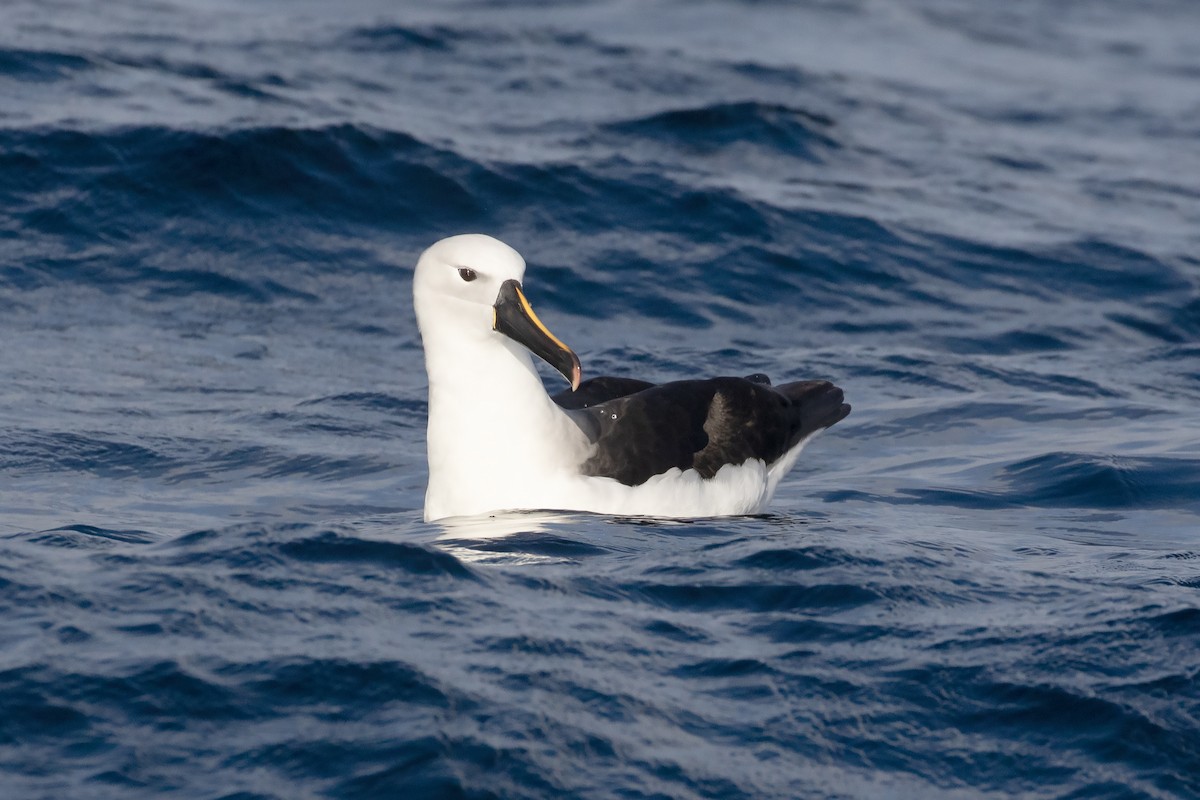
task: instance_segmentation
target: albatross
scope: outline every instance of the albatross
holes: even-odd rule
[[[438,241],[420,255],[413,277],[414,305],[428,370],[428,483],[424,513],[425,521],[503,511],[542,509],[675,518],[754,514],[762,512],[810,439],[850,414],[841,389],[826,381],[802,381],[773,386],[765,375],[675,381],[661,384],[620,377],[581,378],[580,358],[539,320],[522,289],[526,263],[516,250],[489,235],[463,234]],[[534,354],[565,376],[571,387],[551,397],[534,367]]]

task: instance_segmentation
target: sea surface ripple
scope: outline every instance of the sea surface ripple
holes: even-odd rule
[[[977,4],[959,0],[448,2],[420,8],[387,3],[12,0],[0,6],[0,677],[0,798],[965,798],[1194,798],[1200,795],[1200,254],[1200,6],[1188,1]],[[436,238],[468,230],[496,234],[528,257],[527,291],[543,319],[581,354],[584,372],[667,380],[715,373],[830,378],[845,388],[854,414],[810,447],[764,517],[674,521],[535,512],[435,525],[423,524],[425,375],[410,299],[411,264]]]

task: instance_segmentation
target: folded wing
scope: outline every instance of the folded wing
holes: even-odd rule
[[[613,478],[628,486],[636,486],[670,469],[695,470],[704,478],[711,478],[726,464],[739,465],[750,459],[759,459],[769,466],[810,435],[842,420],[851,410],[843,401],[843,391],[827,381],[804,381],[772,387],[764,374],[744,378],[728,377],[673,382],[657,385],[631,379],[600,377],[584,382],[576,392],[564,392],[554,397],[588,435],[596,449],[582,468],[583,474]]]

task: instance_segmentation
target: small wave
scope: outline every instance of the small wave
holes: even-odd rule
[[[53,682],[45,676],[46,670],[36,667],[0,671],[0,689],[4,696],[4,714],[0,714],[0,743],[11,746],[22,742],[60,739],[88,732],[92,723],[92,716],[88,711],[75,708],[62,696],[59,687],[46,685]]]
[[[774,668],[760,660],[752,658],[740,658],[736,659],[722,658],[713,658],[684,664],[674,669],[672,674],[682,678],[689,679],[702,678],[707,679],[752,676],[769,676],[777,673]]]
[[[519,532],[492,540],[461,540],[450,537],[441,539],[439,543],[448,547],[462,547],[480,553],[512,554],[556,558],[575,558],[610,554],[612,550],[585,541],[556,535],[546,532]]]
[[[408,135],[351,125],[306,129],[281,127],[209,132],[152,127],[105,130],[0,130],[0,198],[12,209],[25,234],[107,245],[123,243],[122,259],[95,250],[85,259],[41,259],[7,280],[34,285],[63,279],[88,282],[108,288],[143,285],[152,296],[166,299],[193,294],[209,294],[260,303],[270,299],[314,300],[315,296],[260,270],[273,268],[284,251],[261,254],[261,240],[251,232],[256,225],[276,225],[281,217],[309,220],[305,237],[328,225],[344,236],[346,224],[401,226],[424,232],[467,225],[480,216],[480,206],[469,184],[486,179],[487,170],[472,161],[429,146]],[[212,269],[213,260],[198,261],[194,253],[207,251],[219,238],[221,250],[244,249],[236,271]],[[143,250],[137,243],[148,237],[159,241],[158,251]]]
[[[859,556],[851,556],[848,552],[826,547],[811,547],[802,549],[759,549],[733,563],[741,567],[774,571],[807,571],[850,563],[859,564],[863,566],[878,566],[882,563]]]
[[[358,126],[344,125],[317,129],[263,128],[215,134],[132,131],[126,137],[149,140],[138,144],[142,157],[136,160],[130,178],[172,193],[181,203],[193,198],[220,203],[241,214],[276,215],[283,213],[308,213],[323,219],[431,222],[430,211],[457,219],[477,214],[476,202],[453,176],[467,162],[425,145],[407,134],[380,131]]]
[[[391,53],[412,50],[443,51],[450,49],[453,44],[469,37],[462,29],[444,26],[422,27],[411,27],[392,24],[357,27],[343,34],[337,39],[336,44],[352,51]]]
[[[1139,457],[1057,452],[1022,461],[1005,468],[999,479],[1007,484],[1010,496],[1033,505],[1109,508],[1191,508],[1200,510],[1200,496],[1195,489],[1200,483],[1200,459],[1163,456]]]
[[[199,452],[193,453],[191,459],[180,462],[167,472],[164,479],[170,484],[207,480],[214,476],[240,473],[266,479],[294,476],[305,476],[324,481],[335,481],[387,471],[395,467],[392,463],[375,457],[363,455],[350,457],[324,454],[287,451],[261,445],[243,445],[235,443],[205,442],[197,445]]]
[[[929,259],[926,269],[933,274],[950,278],[969,288],[992,289],[1061,304],[1063,297],[1101,302],[1118,298],[1122,299],[1188,295],[1193,287],[1184,274],[1169,262],[1142,251],[1098,238],[1088,237],[1061,245],[1041,248],[1008,247],[935,234],[922,234],[920,238],[931,245],[934,257]]]
[[[760,612],[773,611],[796,611],[806,609],[827,609],[831,607],[856,607],[880,600],[880,595],[868,587],[850,584],[764,584],[724,585],[689,583],[683,584],[646,582],[623,587],[631,596],[638,597],[655,605],[694,611],[724,609],[736,609]]]
[[[789,617],[773,619],[767,618],[753,624],[753,631],[776,643],[799,645],[810,645],[818,643],[837,643],[864,642],[886,638],[895,635],[895,629],[885,626],[857,623],[826,621],[818,619],[795,618]]]
[[[1173,456],[1121,456],[1086,453],[1053,452],[1009,464],[1000,469],[992,481],[1001,488],[904,488],[894,497],[885,498],[851,490],[829,493],[833,499],[859,498],[875,502],[902,504],[941,505],[982,510],[1028,507],[1113,509],[1177,509],[1200,510],[1200,498],[1194,490],[1200,480],[1200,460]]]
[[[104,549],[119,544],[148,544],[160,539],[160,535],[138,530],[111,530],[89,525],[77,524],[49,530],[23,537],[28,541],[50,546],[72,549]]]
[[[250,281],[209,270],[193,269],[167,269],[144,265],[135,278],[138,282],[147,286],[149,299],[159,300],[197,295],[210,295],[262,304],[281,299],[301,299],[308,302],[316,302],[316,296],[283,285],[275,281]]]
[[[289,87],[289,82],[273,72],[259,76],[237,75],[218,68],[209,63],[169,58],[159,55],[132,56],[125,53],[109,51],[104,55],[104,63],[156,75],[161,81],[165,75],[192,81],[202,81],[217,90],[237,97],[246,98],[265,103],[271,102],[280,103],[287,102],[276,90]]]
[[[179,465],[175,459],[143,445],[69,432],[5,431],[0,434],[0,472],[11,475],[24,475],[66,471],[86,473],[104,477],[152,477],[162,475]]]
[[[379,705],[389,703],[416,703],[441,708],[448,707],[450,699],[437,685],[436,681],[410,665],[399,661],[353,661],[337,658],[314,658],[233,663],[218,668],[215,672],[226,681],[236,681],[240,691],[248,696],[248,706],[273,715],[308,707],[315,715],[333,720],[345,719],[347,711],[359,715],[372,713]]]
[[[1102,398],[1115,399],[1123,397],[1122,392],[1109,388],[1087,378],[1061,373],[1048,373],[1015,367],[1002,366],[1002,362],[980,360],[964,363],[963,370],[974,378],[973,383],[982,380],[985,385],[999,385],[1009,387],[1010,390],[1023,389],[1036,393],[1052,393],[1081,398]]]
[[[1070,742],[1103,760],[1123,762],[1140,769],[1154,769],[1165,760],[1177,763],[1196,762],[1200,756],[1193,745],[1185,744],[1186,736],[1141,711],[1122,702],[1064,686],[982,680],[970,687],[977,700],[987,708],[978,715],[963,707],[956,716],[965,730],[1010,729],[1014,735],[1027,741],[1052,740],[1059,742]]]
[[[46,51],[0,48],[0,76],[27,81],[52,81],[79,72],[95,68],[95,64],[92,60],[76,54]]]
[[[642,137],[692,151],[704,151],[737,145],[768,148],[778,153],[811,161],[820,161],[824,151],[837,149],[841,146],[831,133],[834,127],[834,121],[827,116],[777,104],[747,101],[665,111],[644,117],[607,125],[605,130],[623,135]]]
[[[982,336],[949,336],[941,338],[944,346],[950,352],[984,355],[1010,355],[1028,353],[1054,352],[1067,350],[1088,339],[1083,333],[1061,326],[1048,326],[1039,330],[1033,330],[1026,328]]]
[[[406,414],[425,415],[427,406],[426,401],[396,396],[378,392],[352,392],[342,394],[310,399],[299,403],[301,407],[330,404],[328,405],[348,406],[375,411],[400,412]]]
[[[1150,625],[1168,636],[1200,636],[1200,608],[1192,606],[1152,616],[1147,621]]]
[[[279,546],[280,554],[302,561],[325,563],[365,562],[381,568],[398,568],[410,573],[429,575],[443,575],[463,579],[476,579],[474,573],[459,560],[446,552],[410,543],[369,540],[328,532],[290,541]]]

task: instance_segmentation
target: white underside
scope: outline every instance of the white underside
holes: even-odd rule
[[[425,505],[425,521],[506,511],[529,510],[583,511],[621,516],[684,518],[754,514],[764,512],[783,476],[791,469],[810,435],[768,468],[762,460],[750,460],[739,465],[726,464],[711,478],[705,479],[694,470],[671,469],[637,486],[627,486],[611,478],[584,476],[572,470],[561,470],[500,474],[474,485],[471,491],[441,491],[431,482]]]

